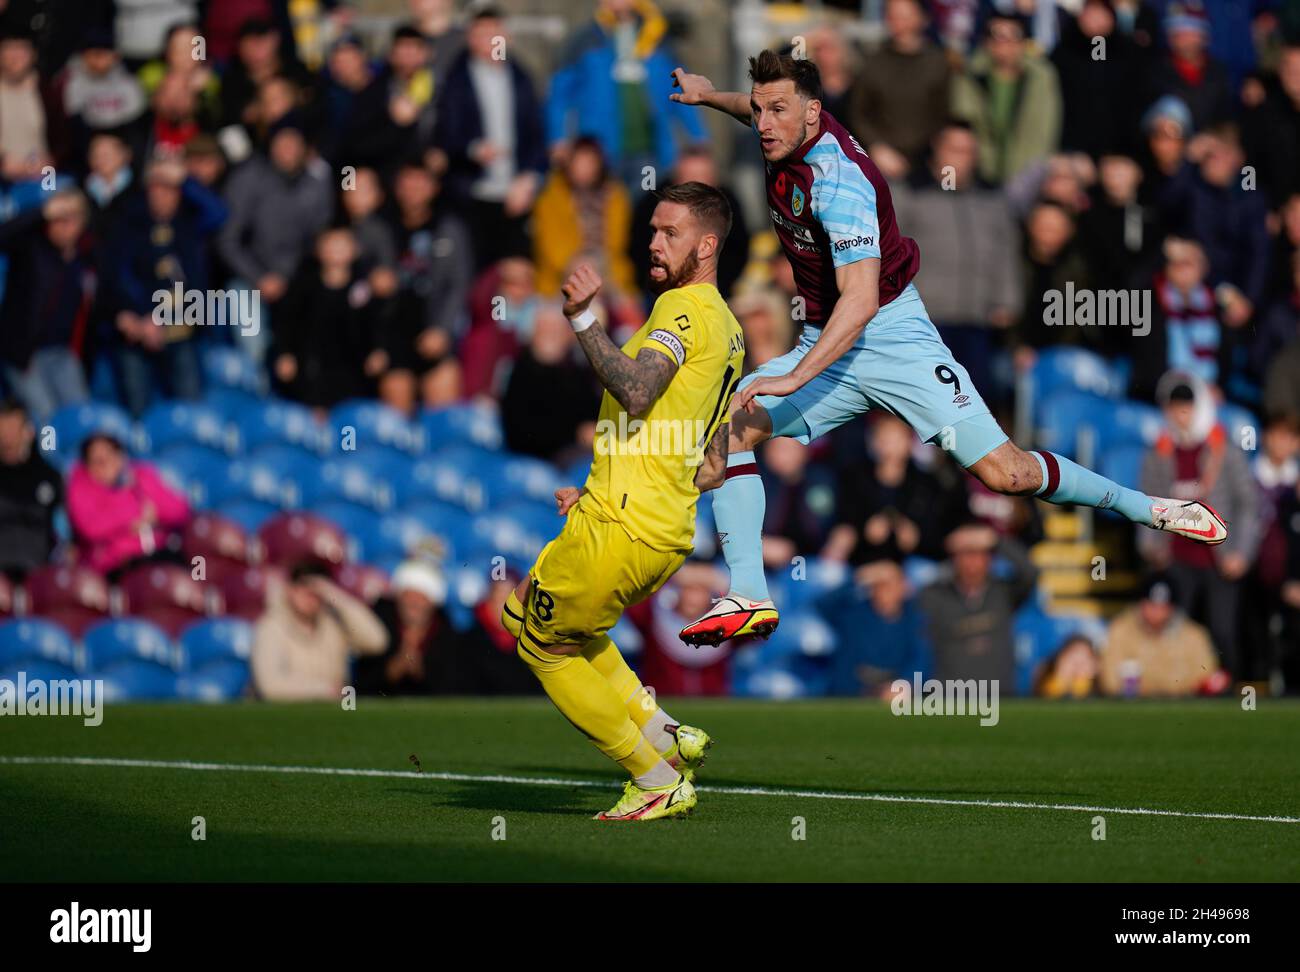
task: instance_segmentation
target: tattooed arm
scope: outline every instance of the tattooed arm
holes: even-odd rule
[[[602,383],[633,417],[640,417],[646,414],[665,389],[678,369],[677,364],[665,354],[643,347],[635,360],[630,358],[617,347],[604,329],[597,325],[578,332],[577,338]]]
[[[729,442],[729,422],[723,422],[718,428],[705,450],[701,464],[696,473],[694,480],[695,487],[702,492],[717,488],[725,479]]]
[[[601,278],[589,264],[577,266],[561,288],[566,298],[563,311],[574,326],[577,338],[601,382],[633,417],[643,416],[655,403],[678,369],[678,364],[665,354],[648,348],[641,349],[636,359],[631,359],[618,348],[603,327],[593,323],[587,312],[590,304],[601,288]]]

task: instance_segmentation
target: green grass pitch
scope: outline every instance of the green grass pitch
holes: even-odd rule
[[[355,712],[328,705],[109,706],[99,728],[84,728],[79,719],[17,716],[0,721],[0,881],[348,880],[579,881],[851,880],[856,881],[1300,881],[1300,823],[1238,817],[1300,817],[1300,704],[1264,699],[1255,712],[1230,702],[1048,704],[1005,702],[997,727],[981,728],[975,718],[897,717],[879,703],[666,700],[669,713],[709,730],[718,741],[702,774],[699,807],[689,820],[611,826],[588,819],[618,797],[619,775],[545,700],[361,701]],[[377,770],[369,775],[54,762],[50,757]],[[1222,818],[1117,813],[1120,808],[1230,815]],[[206,841],[191,839],[197,816],[206,820]],[[1094,816],[1104,816],[1105,840],[1094,840]],[[543,786],[520,778],[566,781]]]

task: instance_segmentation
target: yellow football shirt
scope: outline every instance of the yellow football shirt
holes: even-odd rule
[[[696,503],[700,494],[693,481],[706,448],[719,425],[726,420],[728,404],[742,375],[745,346],[741,327],[714,285],[701,283],[670,290],[658,298],[648,320],[621,349],[633,359],[645,347],[670,357],[680,366],[662,394],[643,418],[632,418],[608,390],[602,399],[595,437],[593,463],[580,504],[584,511],[601,519],[617,521],[631,537],[658,551],[690,550],[693,544]]]

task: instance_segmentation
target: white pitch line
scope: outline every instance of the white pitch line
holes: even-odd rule
[[[97,757],[0,756],[0,765],[56,765],[183,770],[217,772],[271,773],[380,778],[427,779],[456,782],[473,782],[608,789],[612,782],[601,781],[489,774],[479,774],[261,764],[238,764]],[[713,785],[696,787],[699,792],[736,795],[858,801],[918,805],[1059,811],[1271,823],[1300,824],[1300,817],[1252,815],[1129,807],[1111,807],[1071,804],[1049,804],[1017,801],[948,799],[844,792]]]

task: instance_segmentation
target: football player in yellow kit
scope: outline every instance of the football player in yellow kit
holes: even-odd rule
[[[558,490],[557,501],[566,521],[559,535],[543,549],[528,576],[505,604],[503,621],[518,634],[517,653],[538,677],[555,706],[605,754],[625,768],[631,776],[618,803],[596,820],[647,820],[687,814],[697,802],[692,777],[712,740],[702,730],[674,723],[638,679],[607,634],[625,608],[650,596],[668,580],[691,552],[700,486],[720,479],[726,463],[728,403],[741,377],[744,354],[742,329],[717,290],[717,260],[731,224],[730,205],[718,190],[700,183],[682,183],[661,191],[652,219],[651,280],[660,294],[646,323],[619,349],[588,308],[602,286],[600,276],[588,264],[577,267],[564,285],[564,311],[606,391],[601,403],[591,472],[583,488]]]

